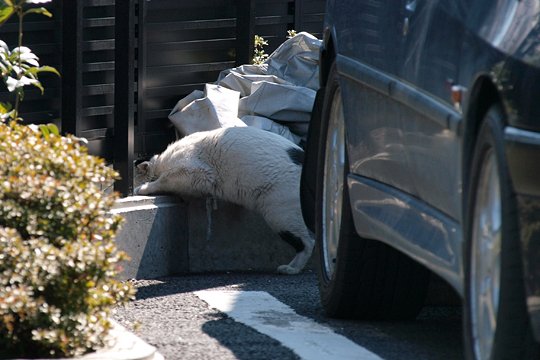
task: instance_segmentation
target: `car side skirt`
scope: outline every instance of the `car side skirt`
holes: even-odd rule
[[[354,174],[349,174],[348,181],[351,207],[356,230],[361,237],[382,241],[398,249],[437,274],[447,281],[459,294],[463,296],[462,243],[462,235],[460,226],[456,221],[430,207],[421,201],[385,184]]]

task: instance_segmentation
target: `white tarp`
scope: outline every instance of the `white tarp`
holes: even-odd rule
[[[317,90],[319,86],[318,72],[319,56],[319,51],[322,41],[307,33],[302,32],[280,45],[269,57],[266,62],[268,65],[267,73],[278,77],[296,85],[307,87],[313,90]]]
[[[182,136],[198,131],[210,130],[221,127],[240,126],[253,126],[277,133],[298,144],[305,137],[318,85],[318,60],[321,41],[310,34],[302,32],[282,43],[262,65],[244,65],[223,71],[219,76],[215,84],[207,84],[204,91],[195,91],[179,101],[168,117]]]
[[[221,127],[242,126],[246,126],[238,117],[239,93],[221,86],[212,84],[206,84],[204,92],[197,90],[192,93],[178,102],[169,115],[169,118],[179,133],[185,136],[200,131],[205,131],[215,129]]]

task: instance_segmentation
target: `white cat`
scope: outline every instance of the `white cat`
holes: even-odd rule
[[[167,193],[177,194],[181,196],[213,197],[237,204],[260,213],[272,230],[295,249],[297,254],[289,264],[278,266],[277,271],[284,274],[297,274],[303,269],[310,257],[314,246],[313,236],[305,226],[301,212],[299,192],[299,186],[303,154],[302,149],[279,135],[252,127],[231,127],[195,133],[172,143],[164,152],[137,166],[138,177],[143,177],[146,182],[135,189],[135,195],[149,195]]]

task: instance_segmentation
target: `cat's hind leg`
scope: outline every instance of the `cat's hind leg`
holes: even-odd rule
[[[281,202],[281,204],[272,206],[267,206],[267,211],[263,212],[263,216],[268,224],[281,238],[295,249],[296,253],[295,257],[291,260],[289,264],[281,265],[277,268],[277,272],[284,274],[297,274],[303,269],[310,258],[314,247],[314,238],[304,224],[299,204],[295,200],[294,205],[288,204],[288,206]]]
[[[307,231],[301,237],[289,231],[282,231],[278,233],[281,238],[296,250],[296,254],[289,264],[278,266],[277,271],[282,274],[298,274],[305,266],[309,260],[313,251],[314,243],[313,239]]]

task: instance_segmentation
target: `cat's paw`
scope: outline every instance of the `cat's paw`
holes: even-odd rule
[[[133,192],[135,196],[136,195],[145,195],[147,194],[146,190],[148,186],[148,183],[145,183],[135,188]]]
[[[294,275],[299,273],[300,271],[301,270],[288,265],[281,265],[277,268],[277,272],[281,274],[290,275]]]

